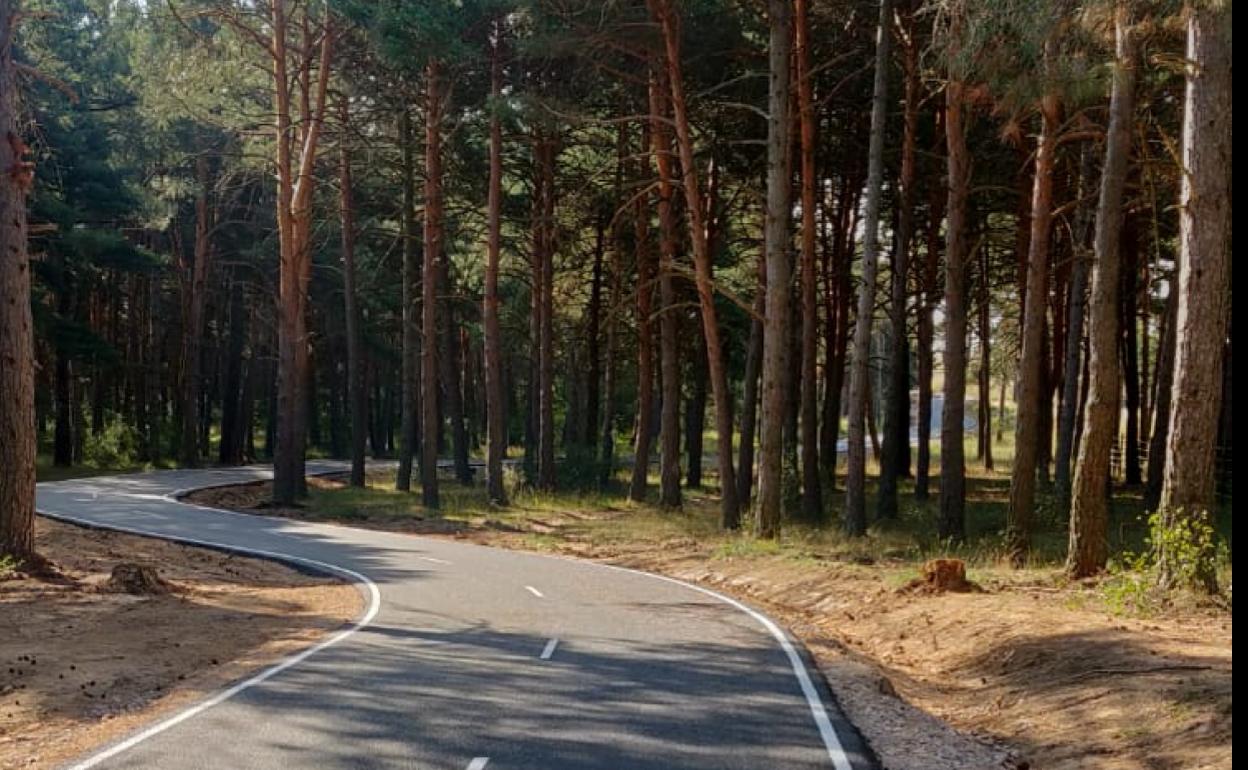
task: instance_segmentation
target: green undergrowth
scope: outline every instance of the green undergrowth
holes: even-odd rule
[[[710,560],[780,559],[791,562],[868,569],[887,585],[897,587],[911,578],[920,563],[936,557],[964,559],[970,579],[998,586],[1039,583],[1056,587],[1068,586],[1062,571],[1066,549],[1066,514],[1043,484],[1037,502],[1032,549],[1023,570],[1006,567],[1004,532],[1005,512],[1009,491],[1008,467],[993,473],[978,468],[967,480],[966,539],[962,542],[941,541],[936,530],[938,488],[933,486],[928,501],[915,500],[912,480],[902,481],[897,519],[873,522],[865,538],[847,538],[838,526],[844,491],[825,491],[826,518],[820,522],[788,521],[777,539],[761,539],[750,534],[748,511],[741,531],[721,531],[714,468],[707,468],[707,489],[686,489],[681,510],[663,510],[652,503],[627,500],[627,473],[617,472],[608,488],[542,491],[527,485],[519,472],[508,472],[508,506],[490,505],[483,484],[461,485],[448,478],[440,487],[441,506],[437,511],[423,507],[416,481],[411,492],[395,491],[393,473],[373,472],[365,489],[331,488],[313,489],[305,513],[310,518],[368,525],[401,525],[406,520],[445,524],[448,529],[495,530],[514,534],[524,547],[552,552],[574,547],[608,557],[618,553],[656,553],[675,550]],[[1114,494],[1110,524],[1111,568],[1093,591],[1078,592],[1070,601],[1095,604],[1112,612],[1145,616],[1172,600],[1156,593],[1152,569],[1135,555],[1147,551],[1151,532],[1141,497],[1137,492],[1123,491]],[[1230,584],[1230,510],[1219,511],[1209,535],[1219,542],[1216,567],[1223,586]],[[868,485],[868,512],[875,514],[875,489]],[[657,495],[657,478],[651,477],[652,498]]]

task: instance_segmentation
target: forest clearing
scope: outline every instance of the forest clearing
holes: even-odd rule
[[[0,0],[0,768],[456,767],[609,770],[1055,768],[1231,768],[1232,761],[1231,0],[419,0]]]

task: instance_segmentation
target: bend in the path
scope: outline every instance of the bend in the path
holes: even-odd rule
[[[273,675],[241,688],[189,716],[89,766],[159,768],[461,768],[488,757],[488,768],[647,770],[733,768],[868,768],[873,765],[856,732],[844,721],[814,668],[777,627],[711,592],[673,580],[586,562],[435,539],[219,511],[180,503],[170,497],[179,490],[264,479],[268,469],[253,467],[83,479],[39,486],[39,510],[85,523],[313,562],[356,573],[380,588],[375,617]],[[310,473],[339,471],[341,463],[309,463]]]

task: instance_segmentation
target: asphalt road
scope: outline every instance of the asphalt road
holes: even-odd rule
[[[365,596],[366,612],[356,625],[224,692],[79,761],[72,768],[148,768],[161,770],[335,768],[380,768],[644,770],[826,768],[865,770],[874,766],[807,657],[774,624],[752,610],[708,591],[665,578],[584,562],[433,539],[223,512],[176,502],[178,491],[266,478],[267,468],[250,468],[174,471],[40,484],[37,499],[40,513],[89,524],[274,555],[352,578]],[[341,469],[335,463],[308,463],[312,473]]]

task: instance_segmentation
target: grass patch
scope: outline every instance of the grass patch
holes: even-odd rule
[[[36,457],[36,478],[38,482],[52,482],[106,475],[140,472],[160,468],[168,468],[177,467],[171,462],[158,464],[129,462],[117,464],[107,464],[85,463],[68,467],[54,465],[50,456],[41,454]]]
[[[738,535],[724,540],[714,549],[713,556],[720,559],[731,558],[743,558],[762,556],[772,556],[782,553],[783,546],[779,540],[768,540],[756,538],[748,535]]]
[[[570,488],[544,492],[527,485],[519,472],[507,473],[508,506],[491,506],[481,481],[464,486],[445,473],[439,488],[440,508],[424,507],[418,485],[410,492],[396,491],[393,471],[375,469],[362,490],[334,484],[314,484],[305,505],[290,515],[306,519],[421,533],[473,535],[487,542],[502,535],[514,546],[546,551],[562,550],[601,558],[673,552],[716,560],[781,560],[815,565],[834,563],[849,569],[870,569],[888,585],[899,586],[914,575],[918,564],[933,558],[957,558],[966,562],[970,580],[999,586],[1028,585],[1049,590],[1069,587],[1063,571],[1067,547],[1067,515],[1048,485],[1039,485],[1029,560],[1022,571],[1008,567],[1004,536],[1009,490],[1010,441],[996,444],[997,470],[989,470],[971,460],[967,466],[966,541],[941,540],[937,531],[939,466],[935,463],[928,500],[917,500],[912,479],[902,479],[899,491],[900,508],[896,519],[872,521],[865,538],[848,538],[839,527],[845,493],[824,482],[824,519],[813,523],[790,517],[778,538],[766,541],[752,536],[752,512],[744,511],[742,532],[723,532],[719,527],[718,479],[712,458],[706,458],[702,488],[683,490],[682,509],[664,510],[653,503],[658,488],[657,467],[651,466],[650,500],[639,502],[626,498],[631,468],[619,468],[605,490],[575,486],[574,458],[565,459],[558,472]],[[1118,489],[1111,504],[1109,530],[1112,568],[1093,591],[1077,590],[1069,600],[1082,606],[1098,606],[1117,614],[1148,615],[1172,602],[1153,593],[1154,578],[1132,555],[1147,552],[1149,528],[1140,491]],[[1232,585],[1229,505],[1218,511],[1214,524],[1223,547],[1217,565],[1222,586]],[[866,502],[869,514],[876,512],[875,478],[869,471]],[[968,440],[968,456],[973,457],[973,438]]]
[[[620,471],[607,490],[563,490],[546,492],[513,482],[508,507],[491,506],[483,485],[440,484],[440,509],[424,508],[418,491],[397,492],[392,472],[371,472],[366,488],[314,488],[306,504],[307,519],[400,524],[404,521],[443,521],[527,532],[548,548],[554,537],[597,546],[659,547],[674,541],[692,541],[716,558],[780,558],[865,564],[884,563],[916,564],[934,557],[963,559],[972,570],[1000,570],[1006,557],[1003,534],[1009,490],[1009,476],[972,467],[967,473],[966,540],[960,544],[939,539],[936,528],[937,491],[926,501],[915,500],[912,480],[903,480],[900,491],[901,509],[897,519],[873,522],[865,538],[847,538],[838,526],[844,493],[825,489],[825,520],[816,524],[789,520],[776,540],[762,540],[749,535],[749,512],[745,512],[744,532],[728,533],[720,531],[715,472],[708,471],[703,490],[685,490],[683,507],[678,511],[663,510],[650,503],[627,500],[625,472]],[[1047,580],[1063,565],[1067,546],[1066,517],[1051,494],[1041,489],[1028,568],[1045,574]],[[1114,495],[1110,526],[1111,552],[1121,555],[1140,552],[1147,547],[1148,526],[1140,494],[1124,490]],[[1142,606],[1132,595],[1142,578],[1120,560],[1110,601],[1117,607]],[[1229,543],[1230,511],[1219,511],[1218,526],[1221,537]],[[867,510],[875,511],[875,484],[868,481]],[[1220,568],[1229,577],[1229,550]]]

